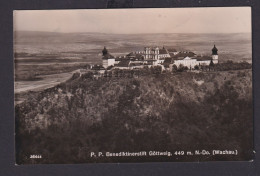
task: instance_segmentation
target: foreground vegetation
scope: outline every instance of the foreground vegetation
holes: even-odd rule
[[[104,162],[155,161],[227,160],[251,160],[252,144],[252,119],[253,115],[252,94],[252,75],[251,70],[240,70],[238,71],[208,72],[195,73],[191,72],[183,72],[156,74],[143,74],[121,77],[103,77],[97,80],[89,73],[82,76],[76,75],[66,82],[43,92],[30,94],[26,101],[16,106],[16,153],[17,163],[71,163]],[[155,151],[194,150],[199,149],[237,149],[240,154],[231,156],[195,156],[172,158],[159,157],[111,158],[90,158],[90,152],[97,152],[144,151],[157,150]],[[33,160],[28,157],[33,154],[41,154],[42,158]]]

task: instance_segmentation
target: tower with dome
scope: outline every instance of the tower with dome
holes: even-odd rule
[[[214,43],[214,47],[212,49],[212,60],[214,64],[217,64],[218,62],[218,50],[215,45]]]

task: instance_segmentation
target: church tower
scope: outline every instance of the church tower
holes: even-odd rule
[[[106,48],[105,46],[104,49],[102,51],[102,56],[103,54],[102,60],[102,64],[105,69],[110,66],[114,66],[115,62],[115,57],[110,54],[109,53],[107,49]]]
[[[102,51],[102,55],[104,56],[108,54],[108,52],[105,46],[104,45],[104,49]]]
[[[214,47],[212,49],[212,59],[214,64],[217,64],[218,62],[218,50],[215,45],[214,43]]]

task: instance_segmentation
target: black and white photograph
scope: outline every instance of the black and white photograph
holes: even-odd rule
[[[13,19],[14,93],[15,125],[15,161],[17,165],[34,164],[69,164],[92,163],[133,163],[156,162],[195,162],[218,161],[252,161],[254,157],[253,135],[252,41],[251,7],[192,7],[188,8],[153,8],[107,9],[27,10],[13,10]]]

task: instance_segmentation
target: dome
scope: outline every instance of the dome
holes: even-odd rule
[[[214,43],[214,47],[212,49],[212,55],[218,55],[218,52],[217,54],[218,50],[215,45]]]
[[[107,49],[106,48],[105,46],[104,49],[102,51],[103,56],[107,55],[108,53]]]

